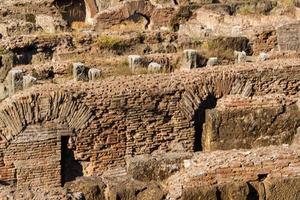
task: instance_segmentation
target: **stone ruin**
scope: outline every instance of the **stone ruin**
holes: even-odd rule
[[[278,199],[296,200],[300,198],[300,92],[299,4],[287,5],[278,1],[251,2],[247,1],[151,1],[135,0],[131,1],[71,0],[25,0],[15,1],[1,0],[0,8],[0,71],[0,199],[52,199],[131,200],[254,199]]]

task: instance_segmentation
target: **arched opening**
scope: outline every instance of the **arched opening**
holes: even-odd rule
[[[82,167],[82,165],[75,159],[73,150],[72,149],[69,145],[70,136],[62,136],[61,139],[61,176],[62,186],[67,182],[75,180],[77,176],[78,177],[83,176]]]
[[[85,22],[86,16],[86,10],[85,1],[83,0],[56,0],[55,3],[55,5],[59,10],[63,17],[63,19],[67,21],[70,26],[73,22]]]
[[[209,95],[205,100],[201,102],[199,106],[194,115],[194,119],[195,136],[194,147],[194,151],[200,151],[202,150],[202,146],[201,141],[202,141],[203,125],[205,122],[205,111],[208,109],[212,109],[216,107],[217,101],[216,97],[212,96],[214,95]]]
[[[144,30],[148,29],[148,27],[150,23],[150,18],[147,16],[138,12],[135,12],[135,13],[131,15],[127,18],[123,20],[118,24],[117,24],[110,28],[113,30],[131,31],[134,31],[144,29]]]

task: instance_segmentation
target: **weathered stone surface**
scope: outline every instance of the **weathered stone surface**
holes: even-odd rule
[[[235,62],[238,63],[242,63],[247,61],[247,57],[246,52],[242,51],[243,52],[235,51],[234,52]]]
[[[277,178],[275,179],[266,179],[264,182],[266,193],[266,197],[267,199],[282,200],[296,200],[300,198],[300,179],[298,178]]]
[[[153,72],[158,72],[162,70],[162,68],[161,64],[155,62],[151,62],[148,66],[148,71]]]
[[[101,78],[101,70],[95,68],[91,68],[90,70],[89,68],[88,75],[90,81],[95,81]]]
[[[206,110],[205,123],[203,127],[202,144],[203,150],[207,151],[211,151],[219,149],[250,148],[254,148],[260,146],[274,145],[287,144],[291,144],[296,133],[295,127],[300,126],[300,112],[295,103],[296,99],[281,99],[281,97],[271,96],[267,96],[259,98],[231,98],[229,97],[219,101],[216,109]],[[283,101],[287,103],[279,103]],[[232,138],[236,138],[233,141]]]
[[[56,29],[57,29],[56,27],[57,25],[55,24],[55,20],[53,16],[45,15],[36,15],[35,20],[37,25],[39,25],[43,30],[44,31],[48,33],[55,33]]]
[[[9,94],[12,95],[17,92],[23,89],[23,74],[21,70],[15,69],[13,69],[9,71],[8,76],[8,86]]]
[[[198,66],[197,63],[198,65],[197,59],[198,61],[198,52],[196,50],[190,49],[186,49],[188,50],[184,50],[182,60],[182,65],[181,69],[184,70],[189,70],[195,68],[199,67]]]
[[[266,61],[269,57],[267,53],[263,52],[262,52],[259,54],[258,61]]]
[[[201,153],[195,154],[191,161],[191,165],[172,176],[167,180],[168,188],[168,195],[169,199],[179,199],[185,197],[185,199],[193,199],[202,198],[215,199],[215,195],[221,199],[278,199],[291,199],[298,198],[299,192],[299,177],[298,173],[300,168],[299,149],[286,146],[273,146],[271,147],[254,149],[250,150],[215,151],[210,153]]]
[[[298,23],[288,24],[284,25],[278,28],[277,31],[278,42],[279,50],[282,51],[290,51],[288,50],[300,51],[300,22],[296,22]]]
[[[82,178],[78,178],[74,181],[67,183],[64,187],[69,191],[73,193],[82,193],[84,199],[95,200],[105,200],[105,196],[104,191],[105,193],[106,185],[100,180],[95,178],[85,177],[80,177]]]
[[[163,180],[167,178],[176,172],[183,168],[183,160],[186,159],[191,158],[191,154],[183,153],[171,153],[169,154],[152,157],[148,155],[136,156],[127,161],[127,173],[133,177],[134,179],[144,181],[150,181],[152,180],[159,181]]]
[[[216,57],[213,57],[209,58],[207,62],[207,66],[213,66],[218,64],[218,58]]]
[[[35,77],[28,75],[24,76],[23,77],[23,89],[24,89],[28,88],[34,85],[35,83],[36,85],[37,79]]]
[[[141,56],[137,55],[129,55],[128,58],[129,68],[133,71],[139,68],[143,67],[143,58]]]
[[[14,66],[14,54],[10,52],[11,53],[8,53],[1,55],[0,73],[0,82],[3,82],[8,74],[8,73]]]
[[[195,187],[193,188],[187,188],[187,189],[183,191],[182,198],[180,199],[187,200],[195,200],[193,199],[202,200],[213,200],[217,199],[217,192],[218,192],[216,187]]]
[[[82,63],[74,63],[73,66],[73,79],[77,81],[87,81],[88,79],[88,70],[84,64]]]

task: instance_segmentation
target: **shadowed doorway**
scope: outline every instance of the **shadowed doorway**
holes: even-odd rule
[[[194,151],[202,151],[202,144],[201,144],[203,129],[203,125],[205,122],[205,110],[207,109],[211,109],[215,108],[217,103],[217,99],[212,95],[209,95],[205,100],[201,102],[198,108],[195,113],[194,117],[194,121],[195,125],[194,124],[195,132]]]
[[[74,156],[74,152],[68,147],[68,143],[70,136],[62,136],[61,139],[61,164],[62,186],[65,183],[76,179],[76,177],[83,176],[81,164],[77,161],[75,160]]]

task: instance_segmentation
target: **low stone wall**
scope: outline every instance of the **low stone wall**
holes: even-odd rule
[[[229,96],[219,100],[216,108],[206,110],[205,123],[203,127],[202,142],[203,151],[211,151],[219,149],[227,150],[226,149],[254,148],[262,146],[285,144],[291,144],[292,141],[297,130],[294,128],[300,126],[300,113],[299,108],[297,105],[297,97],[288,97],[276,95],[272,95],[268,96],[254,97],[249,98],[234,96]]]

